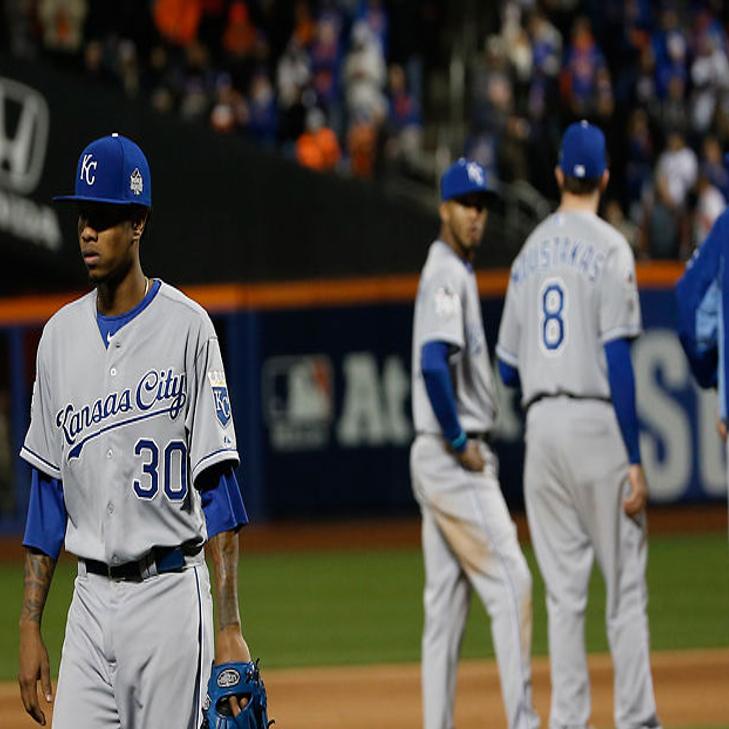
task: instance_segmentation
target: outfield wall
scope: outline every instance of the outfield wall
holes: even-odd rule
[[[202,286],[186,290],[211,311],[222,344],[243,463],[238,473],[250,512],[259,518],[371,515],[415,512],[408,476],[408,449],[413,436],[409,392],[412,304],[418,279],[415,274],[395,277],[244,286]],[[643,456],[655,502],[695,502],[726,498],[725,452],[714,430],[716,395],[700,391],[692,384],[689,369],[673,330],[674,312],[672,285],[680,271],[677,265],[638,266],[645,333],[633,347]],[[35,351],[42,322],[70,296],[48,298],[19,298],[0,302],[0,530],[9,534],[20,530],[27,497],[27,469],[16,456],[27,424]],[[521,508],[522,419],[516,393],[501,388],[502,407],[495,434],[504,491],[512,507]],[[478,273],[487,338],[492,345],[496,336],[507,278],[505,270]]]

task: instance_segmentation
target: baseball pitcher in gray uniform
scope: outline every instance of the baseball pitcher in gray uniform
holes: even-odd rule
[[[531,699],[531,576],[517,540],[517,535],[499,487],[496,459],[487,442],[496,414],[496,398],[482,320],[481,307],[472,260],[484,232],[487,214],[486,203],[491,194],[482,166],[460,158],[441,177],[440,236],[431,246],[421,276],[415,305],[412,359],[412,400],[416,436],[410,455],[412,486],[422,514],[422,544],[425,566],[424,613],[425,622],[422,640],[422,682],[424,729],[452,729],[458,658],[472,589],[489,613],[509,729],[534,729],[539,723]]]
[[[607,587],[606,624],[615,673],[615,721],[617,729],[658,726],[650,665],[645,583],[647,486],[640,460],[633,370],[630,355],[630,341],[641,333],[641,319],[633,256],[626,239],[597,216],[599,198],[608,181],[604,135],[598,128],[583,121],[571,125],[564,134],[556,176],[561,192],[561,207],[534,230],[513,263],[497,345],[500,372],[506,384],[521,385],[523,406],[527,410],[524,482],[527,517],[538,563],[546,585],[552,688],[550,729],[586,729],[590,715],[590,696],[584,637],[584,623],[589,577],[596,557]]]
[[[130,140],[115,133],[88,144],[77,164],[75,194],[59,198],[77,203],[79,245],[94,290],[58,311],[46,324],[39,344],[30,426],[20,455],[32,466],[31,495],[25,535],[25,591],[20,623],[19,681],[24,708],[41,725],[47,722],[37,694],[38,680],[48,703],[54,700],[48,658],[41,632],[42,612],[61,545],[78,558],[78,574],[69,611],[53,714],[54,729],[146,729],[165,726],[190,729],[201,726],[204,698],[213,662],[231,667],[225,678],[226,686],[255,668],[241,630],[237,598],[238,528],[248,521],[233,470],[239,459],[221,353],[213,325],[203,309],[173,287],[143,274],[138,251],[151,206],[151,172],[142,150]],[[257,693],[248,690],[246,698],[226,697],[228,711],[236,718],[255,708]],[[214,637],[211,590],[203,549],[206,540],[215,571],[217,630]]]

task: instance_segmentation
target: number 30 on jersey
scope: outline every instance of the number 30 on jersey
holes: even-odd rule
[[[541,288],[539,297],[540,333],[540,345],[545,352],[550,355],[557,355],[567,340],[567,322],[566,318],[567,308],[566,288],[562,280],[558,278],[546,279]]]

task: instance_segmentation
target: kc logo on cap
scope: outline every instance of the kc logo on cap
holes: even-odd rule
[[[118,205],[136,204],[151,208],[151,176],[148,162],[141,148],[131,140],[117,133],[113,133],[92,142],[83,150],[78,160],[74,194],[54,197],[54,201],[83,202],[81,201]]]
[[[98,165],[97,161],[93,159],[93,154],[83,154],[82,159],[80,178],[86,182],[86,184],[90,186],[94,184],[96,179],[95,172]]]

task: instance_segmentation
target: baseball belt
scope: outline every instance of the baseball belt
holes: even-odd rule
[[[96,560],[79,558],[79,562],[83,563],[87,572],[117,580],[140,581],[157,574],[181,571],[185,566],[187,556],[192,556],[198,553],[202,548],[201,544],[193,547],[187,545],[182,545],[175,547],[155,547],[144,557],[139,560],[123,563],[119,565],[110,565]]]

